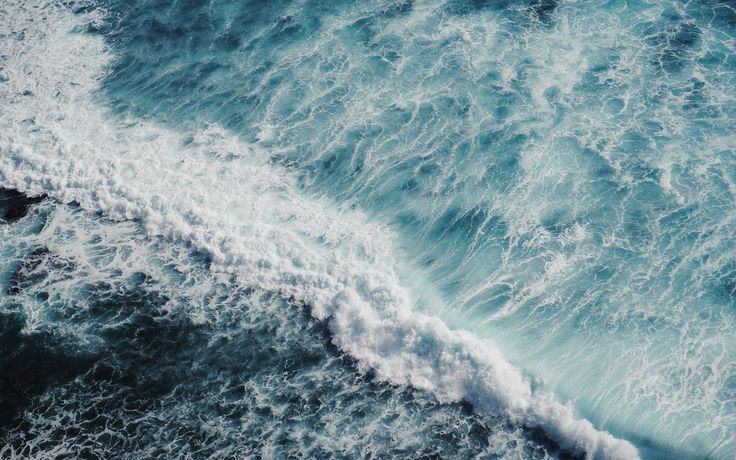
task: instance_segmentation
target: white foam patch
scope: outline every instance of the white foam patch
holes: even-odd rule
[[[85,209],[103,212],[115,219],[137,219],[150,236],[160,236],[210,252],[214,270],[235,275],[241,283],[258,286],[309,305],[315,318],[328,321],[336,345],[357,359],[363,369],[373,369],[380,379],[432,392],[442,402],[468,400],[478,411],[506,415],[516,423],[540,427],[565,448],[589,458],[631,459],[639,457],[633,445],[596,429],[589,421],[576,417],[571,406],[558,403],[550,394],[535,392],[517,369],[505,361],[494,344],[462,331],[451,331],[439,319],[412,311],[410,298],[397,281],[389,228],[367,222],[360,213],[336,210],[333,204],[303,197],[285,170],[269,165],[267,154],[242,143],[217,126],[205,128],[190,139],[146,121],[115,118],[91,99],[113,58],[101,38],[77,32],[87,22],[99,20],[99,13],[73,15],[54,2],[11,0],[0,5],[0,52],[5,82],[0,84],[0,185],[32,194],[47,194],[63,202],[77,201]]]

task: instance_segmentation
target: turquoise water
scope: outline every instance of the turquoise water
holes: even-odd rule
[[[4,363],[12,369],[41,366],[47,348],[72,363],[58,372],[43,373],[31,390],[9,392],[13,418],[2,423],[9,443],[0,456],[82,452],[104,457],[134,450],[148,456],[440,456],[643,458],[733,458],[736,454],[736,204],[736,5],[726,1],[400,1],[356,2],[158,1],[12,2],[0,7],[0,173],[0,186],[50,198],[3,227],[3,340],[9,350],[27,350]],[[59,434],[57,412],[84,419],[84,399],[105,398],[99,412],[120,426],[109,435],[84,423]]]

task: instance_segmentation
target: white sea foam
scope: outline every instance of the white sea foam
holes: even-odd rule
[[[359,212],[334,209],[334,204],[302,196],[285,170],[269,165],[267,153],[242,143],[217,126],[208,126],[189,138],[146,121],[114,118],[104,107],[93,102],[95,92],[113,58],[100,37],[78,32],[86,22],[99,20],[98,12],[73,15],[54,2],[10,0],[0,6],[1,51],[4,82],[0,84],[0,185],[32,194],[47,194],[63,202],[77,201],[85,209],[103,212],[113,218],[139,220],[149,236],[160,236],[210,252],[214,271],[232,274],[243,284],[256,285],[310,306],[314,317],[328,322],[336,345],[357,359],[361,368],[374,370],[380,379],[432,392],[440,402],[468,400],[478,411],[505,415],[517,423],[540,427],[565,448],[592,458],[630,459],[639,457],[634,446],[594,427],[589,421],[576,417],[571,406],[558,403],[551,394],[535,391],[518,370],[505,361],[494,344],[462,331],[452,331],[439,319],[413,311],[408,293],[398,284],[390,228],[368,222]]]

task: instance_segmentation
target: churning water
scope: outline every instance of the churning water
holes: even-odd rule
[[[732,1],[472,0],[283,1],[227,0],[3,0],[0,4],[0,392],[0,458],[446,457],[513,458],[736,458],[736,5]]]

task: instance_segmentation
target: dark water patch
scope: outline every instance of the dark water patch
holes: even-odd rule
[[[559,4],[558,0],[536,0],[531,2],[529,8],[532,13],[536,19],[543,23],[549,23],[551,19]]]
[[[4,223],[13,222],[25,217],[32,206],[41,202],[46,197],[30,197],[24,194],[14,190],[5,188],[0,188],[0,223]]]
[[[679,13],[668,14],[665,10],[663,21],[650,23],[648,27],[643,29],[642,34],[645,38],[645,43],[653,48],[651,63],[667,73],[678,72],[693,62],[700,50],[702,32],[699,26],[691,19],[682,18]]]
[[[87,371],[92,365],[95,359],[93,355],[85,353],[77,354],[65,348],[52,333],[27,333],[23,331],[25,320],[21,314],[17,314],[0,312],[0,440],[4,432],[11,428],[19,416],[29,405],[33,398],[37,397],[50,387],[65,383]]]

